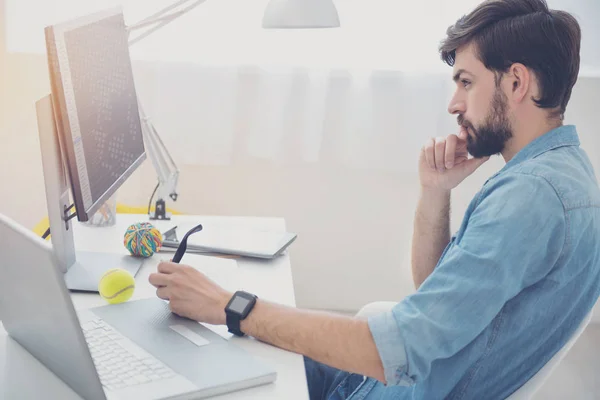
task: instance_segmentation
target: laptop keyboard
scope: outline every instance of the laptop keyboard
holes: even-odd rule
[[[102,385],[108,389],[115,390],[146,383],[174,377],[176,373],[164,364],[144,351],[140,351],[136,346],[132,346],[130,341],[107,324],[101,319],[97,318],[86,322],[81,326]]]

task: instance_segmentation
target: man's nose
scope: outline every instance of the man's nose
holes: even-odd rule
[[[451,99],[451,100],[448,107],[448,112],[451,114],[464,114],[466,111],[466,106],[465,102],[460,99],[458,99],[456,95]]]

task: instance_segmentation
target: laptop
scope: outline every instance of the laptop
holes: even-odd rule
[[[197,322],[183,318],[171,313],[167,303],[161,299],[153,298],[94,308],[76,312],[65,284],[63,275],[56,267],[51,245],[0,213],[0,315],[7,333],[84,399],[189,399],[203,398],[273,382],[276,378],[275,370]]]
[[[289,232],[269,231],[230,226],[221,226],[203,222],[203,229],[189,237],[187,245],[187,251],[201,253],[213,253],[265,259],[273,259],[280,256],[297,238],[297,234]],[[163,232],[162,251],[176,251],[180,243],[179,238],[185,236],[186,232],[193,228],[193,223],[181,226],[176,226]]]

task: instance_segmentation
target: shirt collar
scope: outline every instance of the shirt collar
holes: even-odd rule
[[[505,166],[504,169],[514,166],[522,162],[536,157],[546,152],[559,147],[568,146],[579,146],[580,144],[577,132],[574,125],[564,125],[556,128],[535,139],[518,152]]]

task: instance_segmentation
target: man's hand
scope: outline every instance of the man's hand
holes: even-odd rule
[[[169,262],[161,262],[158,266],[158,272],[150,275],[149,282],[157,288],[157,296],[162,299],[169,300],[171,311],[180,316],[201,322],[217,325],[222,325],[226,324],[225,308],[233,294],[223,289],[200,272],[192,267]]]
[[[451,134],[445,138],[441,137],[434,139],[430,139],[421,150],[419,162],[419,172],[421,185],[424,189],[438,191],[450,191],[463,181],[466,177],[470,175],[490,157],[468,159],[467,144],[467,133],[462,127],[458,135]]]

